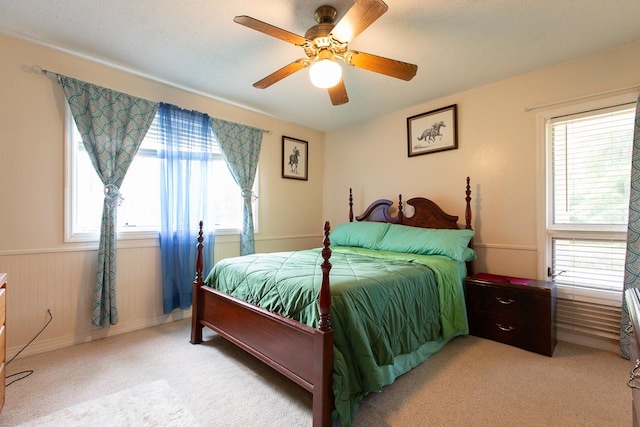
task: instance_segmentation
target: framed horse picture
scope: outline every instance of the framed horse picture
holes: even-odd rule
[[[457,105],[456,104],[407,118],[408,150],[408,156],[410,157],[442,151],[450,150],[458,148],[457,134]]]
[[[285,178],[303,180],[308,180],[308,142],[299,139],[283,136],[282,139],[282,177]]]

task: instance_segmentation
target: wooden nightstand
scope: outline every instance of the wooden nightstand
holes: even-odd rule
[[[511,345],[548,356],[552,356],[556,343],[556,326],[555,322],[556,300],[556,287],[555,282],[524,279],[480,273],[466,278],[466,302],[470,334]]]

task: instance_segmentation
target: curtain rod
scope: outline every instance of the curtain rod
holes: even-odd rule
[[[60,81],[60,77],[63,76],[62,74],[48,70],[38,65],[33,65],[31,68],[32,72],[46,76],[50,74],[55,75],[58,80],[59,83]],[[245,125],[243,126],[251,127],[258,130],[262,131],[264,133],[271,135],[272,131],[270,130],[258,128],[251,126]],[[225,119],[220,119],[223,120]]]
[[[601,92],[597,93],[573,98],[549,103],[535,106],[531,107],[523,107],[523,112],[529,112],[538,109],[561,104],[595,97],[609,94],[633,89],[640,88],[640,84],[636,84],[630,86]]]
[[[61,74],[54,72],[48,70],[43,68],[42,67],[37,65],[33,65],[31,68],[32,72],[43,75],[53,74],[54,75],[58,78],[62,75]]]

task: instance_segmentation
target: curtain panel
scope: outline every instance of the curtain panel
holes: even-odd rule
[[[158,107],[156,103],[64,76],[59,76],[60,81],[85,148],[104,186],[104,199],[92,315],[92,323],[97,326],[115,325],[118,321],[118,313],[116,303],[116,260],[117,226],[117,207],[121,199],[119,190],[128,169],[140,145],[154,118]]]
[[[161,222],[160,243],[162,266],[163,310],[166,315],[177,308],[185,309],[191,306],[197,251],[196,243],[199,221],[209,218],[209,206],[213,206],[215,201],[209,200],[207,189],[212,180],[213,139],[208,115],[193,111],[182,109],[173,105],[161,103],[158,112],[158,124],[161,147],[158,153],[161,160]],[[211,231],[205,234],[205,246],[204,271],[209,271],[212,265],[215,236]],[[213,223],[208,230],[214,230]]]
[[[640,287],[640,98],[639,96],[636,108],[633,143],[630,194],[627,239],[627,248],[625,260],[624,290],[634,287]],[[630,359],[630,335],[627,329],[630,320],[628,308],[626,300],[623,295],[621,327],[620,336],[620,353],[624,358]]]
[[[264,130],[218,119],[210,118],[211,126],[220,145],[224,159],[241,191],[243,202],[243,228],[241,234],[241,255],[255,254],[255,245],[252,204],[254,195],[252,190],[255,178],[261,147],[262,138]]]

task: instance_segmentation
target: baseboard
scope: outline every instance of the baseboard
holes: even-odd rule
[[[49,340],[36,340],[30,344],[20,353],[18,357],[24,357],[30,355],[38,354],[74,345],[88,342],[104,338],[108,336],[113,336],[184,319],[191,318],[191,308],[183,311],[177,311],[169,315],[158,316],[154,318],[120,323],[117,325],[106,328],[97,328],[78,335],[69,335]],[[559,330],[557,333],[557,340],[594,348],[615,353],[619,353],[620,349],[619,344],[607,339],[577,334]],[[13,347],[7,349],[7,360],[11,360],[23,347]]]
[[[74,334],[47,340],[41,340],[37,339],[21,351],[22,346],[9,348],[7,350],[7,360],[12,360],[13,357],[20,358],[27,356],[38,354],[100,339],[110,336],[113,336],[163,324],[185,319],[191,317],[191,308],[183,311],[178,310],[168,315],[163,315],[148,319],[144,319],[126,322],[122,322],[117,325],[104,328],[96,328],[80,334]]]
[[[618,354],[620,353],[620,344],[609,339],[579,334],[558,330],[557,335],[558,340],[593,348],[611,352]]]

